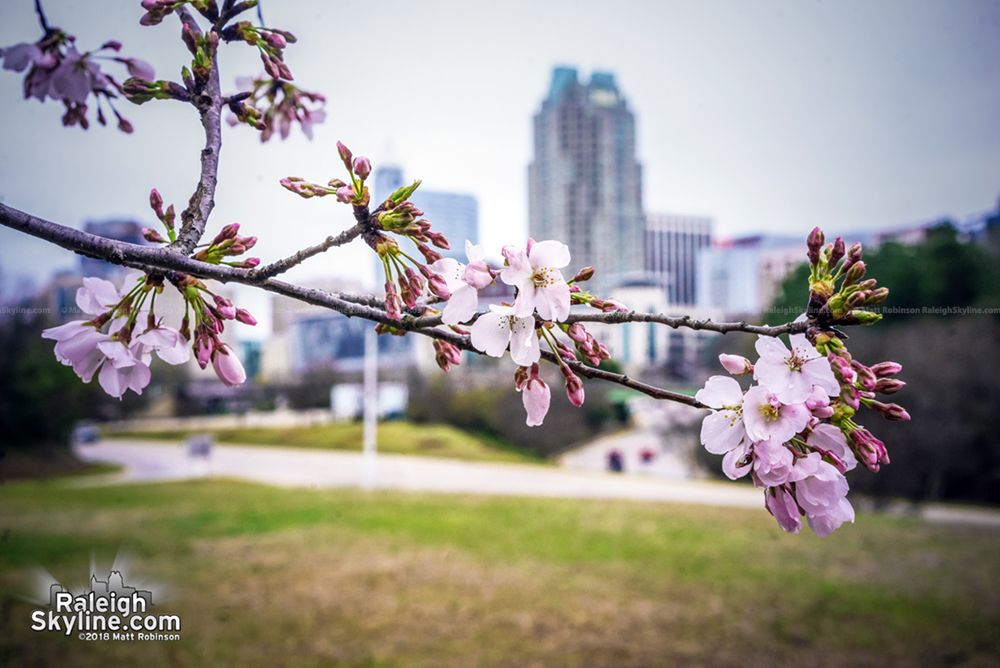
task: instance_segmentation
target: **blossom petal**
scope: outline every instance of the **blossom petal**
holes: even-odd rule
[[[553,240],[545,240],[547,241],[536,242],[532,247],[528,257],[532,268],[551,267],[559,269],[565,267],[569,264],[571,259],[569,249],[567,245],[561,242]]]
[[[475,288],[464,283],[460,283],[460,285],[451,291],[451,295],[442,313],[442,321],[449,325],[457,325],[472,318],[478,307],[478,293]]]
[[[529,366],[539,361],[540,355],[540,343],[534,327],[534,320],[530,318],[514,318],[511,329],[511,338],[510,347],[511,359],[520,366]]]
[[[698,391],[695,396],[696,400],[708,406],[715,408],[721,408],[725,406],[739,407],[743,404],[744,394],[737,380],[724,376],[712,376],[706,383],[705,387]]]
[[[568,317],[570,310],[570,292],[569,287],[560,276],[558,281],[549,286],[536,289],[535,296],[535,307],[542,318],[555,322],[561,322]]]
[[[510,341],[511,335],[511,329],[508,323],[510,316],[504,316],[492,311],[480,316],[471,328],[471,343],[477,349],[493,357],[502,357]]]

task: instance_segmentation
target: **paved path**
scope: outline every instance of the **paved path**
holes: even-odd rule
[[[762,493],[745,486],[715,482],[670,480],[597,472],[572,471],[546,466],[472,462],[439,458],[379,454],[376,466],[375,487],[421,491],[572,498],[618,498],[725,506],[763,508]],[[135,441],[106,441],[96,444],[81,446],[76,451],[83,460],[119,463],[125,466],[125,472],[93,481],[98,484],[122,482],[184,479],[208,475],[238,478],[289,487],[327,487],[362,486],[367,472],[363,455],[356,452],[239,446],[216,446],[208,460],[190,458],[182,445]]]
[[[745,485],[708,481],[684,480],[530,465],[471,462],[439,458],[396,455],[378,455],[374,487],[435,492],[573,498],[613,498],[735,507],[762,508],[762,493]],[[108,441],[76,448],[83,460],[119,463],[126,469],[120,474],[74,478],[70,484],[95,485],[194,478],[208,476],[232,477],[287,487],[361,487],[369,471],[362,453],[248,446],[215,446],[209,459],[189,458],[184,445],[137,441]],[[1000,528],[1000,511],[938,504],[926,504],[918,508],[894,512],[919,517],[931,522]]]
[[[632,413],[633,429],[603,437],[561,456],[559,462],[564,467],[577,470],[604,471],[608,469],[608,455],[613,449],[622,453],[625,472],[648,476],[681,480],[696,477],[692,459],[692,449],[696,441],[697,427],[691,428],[694,423],[699,423],[706,413],[687,406],[640,397],[628,402]],[[643,462],[640,453],[647,448],[654,452],[655,456],[651,462]]]

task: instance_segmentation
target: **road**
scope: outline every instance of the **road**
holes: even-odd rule
[[[683,480],[638,474],[619,474],[535,465],[470,462],[440,458],[379,454],[374,468],[374,484],[366,485],[373,473],[361,453],[337,451],[226,445],[213,448],[210,458],[190,458],[184,445],[139,441],[107,441],[77,448],[78,456],[88,461],[116,463],[125,466],[122,473],[75,478],[68,484],[99,485],[188,479],[207,476],[231,477],[280,486],[316,488],[373,486],[377,488],[435,492],[570,498],[626,499],[733,507],[763,508],[762,493],[745,485],[699,480]],[[892,514],[903,514],[931,522],[1000,528],[1000,511],[937,504],[891,509]]]
[[[763,507],[762,493],[746,486],[716,482],[658,479],[641,476],[570,470],[540,465],[469,462],[450,459],[382,454],[377,457],[374,480],[374,487],[419,491],[571,498],[616,498],[736,507]],[[97,477],[92,484],[184,479],[209,475],[236,478],[289,487],[330,487],[363,486],[367,475],[364,455],[356,452],[228,445],[215,447],[208,459],[189,457],[183,445],[152,442],[115,440],[77,447],[78,455],[85,460],[117,463],[125,467],[124,473]]]

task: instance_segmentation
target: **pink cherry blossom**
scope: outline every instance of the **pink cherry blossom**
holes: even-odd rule
[[[107,341],[102,343],[98,347],[106,358],[102,365],[98,379],[101,386],[109,395],[121,399],[126,391],[130,389],[137,394],[141,394],[143,389],[149,384],[151,377],[149,366],[149,357],[143,352],[141,343],[133,342],[131,346],[126,347],[121,341]]]
[[[747,434],[752,441],[761,441],[771,439],[781,442],[786,442],[806,427],[810,417],[808,409],[801,403],[785,405],[764,386],[754,386],[747,391],[743,404],[743,417]]]
[[[528,252],[512,246],[505,246],[502,252],[509,265],[501,274],[501,278],[506,284],[516,286],[519,292],[514,305],[517,316],[528,317],[537,309],[539,316],[546,320],[559,322],[568,317],[570,309],[570,290],[559,270],[570,263],[570,253],[567,245],[552,239],[531,244]]]
[[[725,454],[722,464],[722,469],[725,475],[731,479],[736,480],[751,472],[752,468],[752,461],[747,458],[751,451],[751,443],[745,440]]]
[[[809,446],[815,449],[831,453],[843,463],[845,472],[854,469],[858,463],[854,454],[848,446],[846,438],[840,429],[830,424],[824,423],[815,426],[806,441]]]
[[[765,494],[765,504],[767,509],[778,522],[780,527],[787,533],[798,534],[801,529],[801,513],[792,494],[784,486],[768,489]]]
[[[766,440],[755,443],[753,447],[754,457],[753,467],[755,478],[762,487],[776,487],[784,484],[788,479],[793,467],[793,453],[780,441]]]
[[[191,351],[186,339],[182,336],[178,330],[161,325],[159,325],[136,337],[136,341],[143,345],[147,350],[156,352],[157,357],[168,364],[177,365],[185,363],[190,359]]]
[[[819,385],[830,397],[840,394],[840,387],[827,359],[819,354],[803,334],[790,336],[792,347],[791,352],[779,339],[761,335],[756,344],[756,349],[760,357],[754,367],[754,378],[762,385],[766,387],[784,404],[792,404],[804,402],[809,396],[814,385]]]
[[[704,388],[697,393],[695,398],[701,403],[716,410],[704,419],[701,430],[701,442],[709,453],[716,454],[726,454],[738,446],[744,440],[746,433],[743,418],[744,395],[739,383],[731,378],[720,376],[713,376],[707,382]]]
[[[471,342],[474,347],[493,357],[501,357],[510,343],[511,359],[520,366],[530,366],[540,359],[540,343],[535,331],[535,322],[533,317],[519,317],[514,314],[514,306],[490,305],[490,311],[481,315],[471,327]]]
[[[484,247],[472,244],[467,239],[465,248],[469,262],[467,266],[451,258],[443,258],[431,264],[429,268],[443,277],[451,296],[442,314],[442,321],[449,325],[457,325],[471,319],[478,309],[478,290],[490,284],[493,279],[485,262]]]
[[[73,370],[85,383],[89,383],[105,358],[104,354],[98,349],[98,345],[110,339],[109,335],[103,333],[96,327],[83,321],[74,321],[58,327],[47,329],[42,332],[42,337],[56,341],[55,354],[58,361],[67,366],[72,366]]]
[[[789,482],[795,482],[795,499],[806,514],[810,524],[816,534],[820,536],[828,535],[845,521],[854,522],[854,510],[846,499],[849,488],[846,478],[832,465],[824,461],[819,453],[814,452],[797,460],[789,477]]]
[[[246,379],[246,373],[244,368],[240,361],[231,347],[226,344],[222,344],[212,352],[212,364],[215,371],[220,380],[225,384],[230,387],[242,384]]]

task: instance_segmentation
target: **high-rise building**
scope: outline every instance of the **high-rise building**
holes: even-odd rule
[[[445,235],[452,247],[450,251],[441,250],[442,255],[455,258],[463,262],[467,261],[464,241],[468,240],[478,245],[478,203],[473,195],[430,191],[421,187],[410,196],[410,201],[424,213],[424,218],[432,223],[432,229]],[[406,182],[401,168],[389,166],[376,169],[374,173],[374,190],[370,206],[375,207]]]
[[[142,235],[142,225],[132,220],[109,220],[96,222],[91,220],[85,224],[84,231],[88,233],[111,239],[139,245],[147,245]],[[117,278],[123,275],[128,271],[126,268],[93,258],[82,256],[80,260],[80,270],[84,276],[96,276],[107,279]]]
[[[647,219],[645,268],[652,280],[666,289],[668,304],[692,305],[696,303],[697,270],[696,265],[699,250],[711,246],[712,219],[705,217],[664,214],[648,214]]]
[[[641,169],[635,154],[635,119],[616,85],[613,74],[594,72],[586,84],[580,82],[576,68],[554,68],[550,90],[534,120],[534,159],[529,168],[529,232],[535,240],[555,239],[569,245],[573,263],[563,272],[570,276],[581,267],[592,266],[596,269],[594,289],[607,289],[626,275],[642,272],[644,259],[644,218],[642,210]]]

